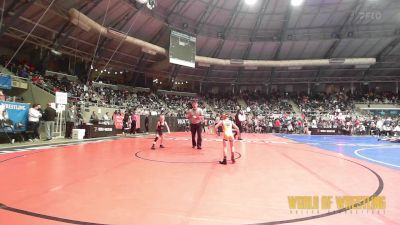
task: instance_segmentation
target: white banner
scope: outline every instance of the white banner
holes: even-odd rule
[[[63,92],[56,92],[55,103],[58,104],[64,104],[64,105],[68,104],[68,97],[67,93]]]

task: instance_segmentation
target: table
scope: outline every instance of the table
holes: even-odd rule
[[[309,128],[310,132],[311,130],[311,135],[339,135],[340,133],[339,134],[339,129],[335,128]]]
[[[115,136],[116,134],[116,130],[114,125],[93,124],[92,124],[84,124],[79,127],[81,129],[85,129],[85,137],[83,138],[93,138],[104,137]]]

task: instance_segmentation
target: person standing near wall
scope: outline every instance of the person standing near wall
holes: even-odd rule
[[[94,124],[98,124],[99,122],[99,118],[95,111],[93,111],[91,117],[90,118],[90,122]]]
[[[202,129],[201,125],[203,120],[204,120],[203,110],[199,108],[198,107],[198,103],[196,100],[192,102],[192,109],[188,111],[187,116],[190,122],[190,126],[192,137],[192,146],[194,149],[197,145],[197,149],[201,150],[202,148]],[[197,143],[196,140],[196,132],[197,134]]]
[[[65,119],[66,123],[65,138],[71,139],[72,137],[72,131],[75,125],[76,119],[76,112],[75,107],[74,105],[70,105],[70,106],[66,111],[66,117]]]
[[[149,118],[148,113],[145,118],[144,124],[145,122],[145,128],[147,134],[149,131]]]
[[[243,111],[239,110],[238,110],[235,116],[235,123],[239,128],[239,132],[237,132],[238,140],[242,140],[241,135],[241,134],[243,131],[243,124],[242,124],[246,119],[246,117]]]
[[[131,121],[130,112],[128,111],[126,111],[124,115],[123,122],[123,134],[124,134],[128,133],[129,129],[129,126],[131,122],[130,119]]]
[[[53,136],[53,132],[55,123],[55,120],[57,115],[56,110],[52,108],[50,103],[48,103],[46,108],[44,112],[43,119],[45,124],[46,134],[46,140],[52,140]]]
[[[29,109],[29,113],[28,122],[29,120],[28,126],[30,131],[32,131],[32,135],[30,141],[32,141],[40,139],[39,129],[39,125],[40,125],[39,121],[42,116],[41,112],[39,111],[41,106],[40,104],[33,104],[31,108]]]
[[[6,96],[4,95],[2,90],[0,90],[0,101],[5,101],[6,100]]]
[[[136,121],[137,123],[136,119],[135,110],[134,110],[131,115],[131,127],[130,134],[136,134]]]
[[[102,120],[105,125],[111,125],[110,120],[110,118],[107,111],[103,116]]]

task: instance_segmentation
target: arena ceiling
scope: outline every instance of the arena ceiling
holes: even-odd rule
[[[152,10],[133,0],[54,0],[40,0],[36,1],[18,0],[0,0],[4,8],[3,20],[4,25],[0,33],[1,43],[7,43],[15,49],[26,37],[51,3],[50,7],[30,36],[26,41],[48,49],[55,49],[66,55],[79,57],[90,62],[97,51],[94,68],[100,68],[109,62],[108,67],[130,70],[139,73],[179,80],[200,81],[206,83],[235,83],[250,84],[328,82],[366,82],[370,81],[391,82],[400,80],[400,0],[305,0],[302,6],[292,7],[290,0],[258,0],[255,5],[250,6],[243,0],[157,0],[157,6]],[[376,57],[378,62],[371,67],[355,66],[306,67],[294,68],[245,68],[218,66],[204,67],[197,65],[195,69],[167,64],[165,56],[143,53],[141,48],[130,45],[118,40],[108,39],[95,32],[86,31],[72,24],[68,12],[71,8],[75,8],[99,24],[168,49],[170,29],[177,29],[197,36],[197,55],[227,59],[246,59],[281,60],[304,59],[353,58]]]

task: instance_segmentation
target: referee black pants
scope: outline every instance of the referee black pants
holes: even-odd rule
[[[191,125],[192,142],[192,146],[194,146],[201,147],[202,141],[202,137],[201,135],[202,131],[202,127],[200,123],[198,124],[191,124],[190,127]],[[195,140],[196,134],[197,132],[197,145],[196,142],[196,138]]]

